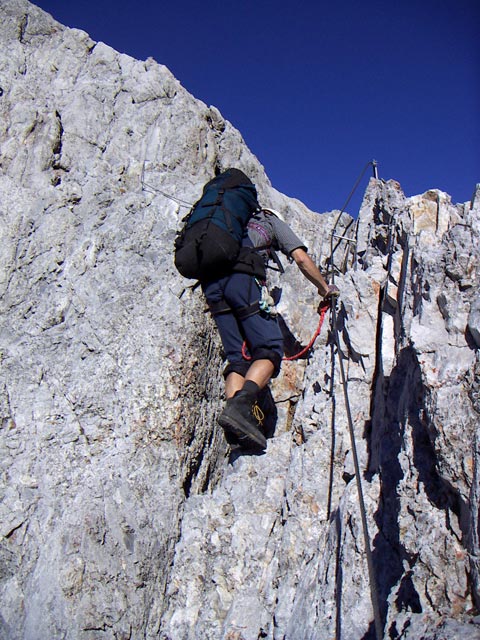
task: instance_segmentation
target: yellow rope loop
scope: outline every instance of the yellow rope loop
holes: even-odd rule
[[[265,417],[264,413],[260,407],[256,401],[252,407],[252,413],[255,418],[258,422],[260,426],[263,426],[263,421]]]

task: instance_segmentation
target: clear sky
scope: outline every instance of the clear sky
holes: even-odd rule
[[[37,4],[61,23],[87,31],[92,38],[141,60],[150,57],[167,66],[189,92],[209,105],[215,105],[240,132],[278,190],[299,199],[316,212],[341,208],[366,163],[374,158],[379,164],[379,177],[398,180],[407,195],[416,195],[434,187],[450,193],[454,202],[470,201],[476,182],[480,182],[480,0],[134,0],[36,0]],[[354,215],[358,208],[360,193],[346,209]],[[366,186],[366,177],[358,191]]]

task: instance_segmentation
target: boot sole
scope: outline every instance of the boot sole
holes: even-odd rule
[[[252,446],[257,449],[265,450],[267,447],[267,443],[266,439],[261,432],[253,429],[250,425],[239,422],[230,416],[221,415],[218,419],[219,423],[224,430],[236,438],[239,444],[243,446]]]

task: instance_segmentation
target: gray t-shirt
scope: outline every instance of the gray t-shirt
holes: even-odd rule
[[[254,247],[260,247],[264,245],[271,245],[274,250],[281,250],[288,258],[294,249],[301,248],[308,250],[304,244],[292,230],[289,225],[281,220],[273,214],[262,211],[254,214],[247,225],[248,237]],[[266,251],[264,256],[268,258]],[[261,254],[265,253],[262,250]]]

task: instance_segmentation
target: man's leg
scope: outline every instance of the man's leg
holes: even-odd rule
[[[245,381],[252,381],[258,385],[259,389],[263,389],[269,382],[275,371],[275,367],[272,361],[268,359],[258,359],[253,362],[249,368],[245,377]]]
[[[228,374],[225,380],[225,394],[227,399],[231,398],[239,391],[243,388],[245,382],[245,378],[241,375],[237,373],[233,372]]]
[[[268,384],[272,376],[277,373],[281,359],[278,349],[271,351],[267,348],[261,347],[254,351],[257,356],[249,366],[244,376],[236,371],[232,371],[226,375],[226,390],[227,402],[224,410],[218,420],[225,432],[229,442],[236,442],[245,447],[257,449],[263,451],[266,447],[266,439],[263,432],[263,425],[264,415],[258,403],[259,392]],[[258,356],[270,355],[272,359]]]
[[[224,287],[229,278],[222,278],[222,279],[203,285],[203,291],[210,308],[221,308],[222,306],[230,310],[224,313],[213,313],[213,318],[217,326],[221,339],[226,358],[229,363],[224,372],[225,382],[225,391],[227,399],[231,398],[237,391],[241,390],[245,381],[245,376],[248,370],[248,364],[242,357],[242,350],[243,338],[241,334],[241,329],[237,320],[227,303],[224,296]]]
[[[243,274],[234,274],[229,278],[204,286],[204,292],[211,307],[211,303],[226,302],[227,310],[232,308],[233,312],[213,314],[215,319],[229,364],[225,372],[225,388],[227,403],[225,408],[218,420],[224,430],[229,442],[237,442],[246,447],[264,450],[266,446],[266,440],[261,430],[263,415],[257,403],[258,393],[278,371],[283,351],[282,337],[277,322],[256,312],[245,318],[241,312],[259,301],[260,291],[254,279]],[[246,335],[249,347],[253,356],[253,362],[249,365],[242,357],[243,335]]]
[[[274,365],[269,359],[261,359],[253,362],[244,377],[238,373],[233,372],[228,375],[225,381],[225,390],[227,399],[233,397],[236,393],[242,389],[246,381],[253,381],[262,390],[269,382],[274,372]]]

